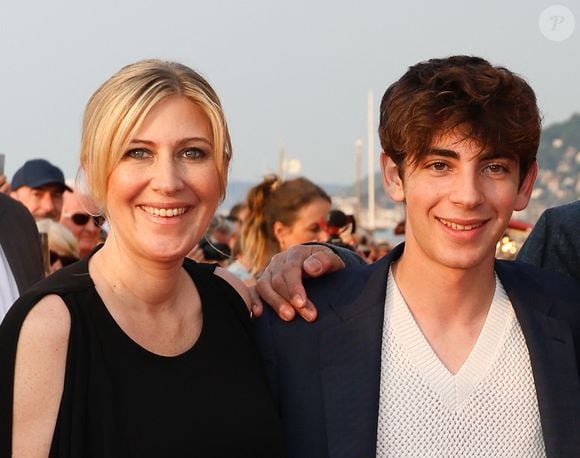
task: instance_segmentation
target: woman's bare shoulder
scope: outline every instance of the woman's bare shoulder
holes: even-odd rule
[[[59,296],[53,294],[42,297],[31,309],[24,320],[19,336],[14,374],[13,451],[16,456],[47,456],[54,431],[58,409],[63,392],[68,342],[70,332],[71,318],[67,306]]]
[[[231,272],[226,269],[217,266],[214,273],[229,283],[238,293],[242,298],[247,308],[251,313],[251,302],[252,302],[249,290],[247,285],[240,279]]]

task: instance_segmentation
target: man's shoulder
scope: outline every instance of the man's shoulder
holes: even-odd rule
[[[573,278],[563,274],[519,261],[496,261],[496,270],[505,289],[512,301],[516,298],[524,298],[530,305],[549,306],[553,316],[569,316],[580,323],[580,282]]]
[[[327,275],[317,278],[307,279],[304,284],[307,295],[317,307],[321,313],[327,308],[331,308],[336,310],[355,302],[364,294],[371,290],[384,290],[386,286],[386,276],[390,262],[384,258],[372,264],[356,265],[349,265],[343,269]]]
[[[574,202],[554,207],[549,208],[545,210],[545,216],[551,223],[559,225],[567,225],[572,223],[576,224],[580,223],[580,200]]]
[[[516,260],[514,261],[496,260],[496,269],[501,278],[507,276],[509,282],[516,282],[522,287],[527,287],[534,286],[548,291],[552,291],[564,289],[565,291],[580,292],[580,282],[573,278],[563,274],[521,261]]]

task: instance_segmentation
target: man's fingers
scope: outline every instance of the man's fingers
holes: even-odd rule
[[[305,260],[303,265],[305,273],[312,277],[317,277],[327,273],[333,272],[344,268],[345,264],[341,258],[329,249],[326,251],[317,251],[310,256]]]
[[[262,300],[268,304],[280,318],[286,321],[289,321],[293,319],[295,315],[294,309],[286,299],[274,289],[273,289],[270,271],[266,270],[259,278],[256,284],[256,290]]]
[[[313,245],[297,245],[288,250],[273,256],[268,266],[257,282],[256,289],[262,300],[271,306],[271,307],[280,318],[286,321],[292,320],[297,312],[307,321],[314,321],[317,315],[317,311],[313,303],[308,300],[303,284],[303,277],[315,277],[344,268],[344,262],[328,246],[311,244]],[[256,314],[261,313],[262,310],[258,308]]]
[[[317,310],[313,303],[309,300],[306,300],[303,305],[299,307],[295,307],[296,312],[306,321],[311,322],[317,319]]]

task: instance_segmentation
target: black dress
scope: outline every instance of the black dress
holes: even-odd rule
[[[213,267],[185,260],[184,267],[193,279],[201,297],[203,316],[203,326],[198,340],[191,349],[176,357],[164,357],[149,352],[129,338],[116,323],[101,300],[88,273],[88,264],[86,259],[57,272],[36,285],[14,304],[0,327],[0,457],[10,456],[14,362],[19,331],[27,313],[41,297],[53,292],[62,297],[71,314],[71,328],[66,365],[64,388],[51,449],[50,457],[282,457],[281,435],[279,421],[251,334],[248,312],[240,297],[228,283],[213,273]]]

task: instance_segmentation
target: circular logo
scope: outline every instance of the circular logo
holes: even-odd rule
[[[539,28],[542,34],[549,40],[558,42],[566,40],[573,34],[575,26],[575,16],[568,8],[562,5],[552,5],[542,11],[539,17]]]

